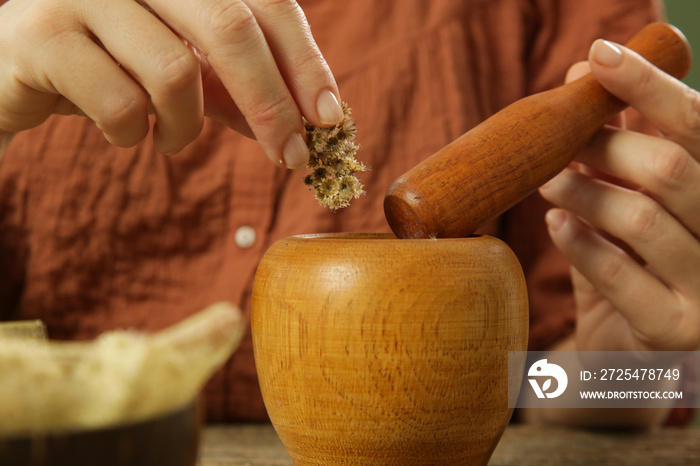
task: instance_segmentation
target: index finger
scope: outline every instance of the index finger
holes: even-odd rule
[[[266,154],[274,163],[291,168],[300,168],[308,162],[309,154],[305,144],[305,132],[300,111],[283,78],[264,35],[253,13],[242,0],[214,0],[193,2],[189,0],[149,0],[148,3],[159,16],[205,56],[242,113]]]
[[[340,103],[339,93],[332,73],[314,40],[303,11],[295,0],[245,0],[246,4],[251,8],[263,30],[267,41],[289,88],[306,119],[316,126],[332,126],[342,121],[344,115]]]
[[[649,120],[670,139],[680,144],[696,157],[700,158],[700,94],[677,79],[661,71],[635,52],[621,45],[599,39],[592,45],[589,57],[591,70],[601,84],[612,94],[631,105]]]

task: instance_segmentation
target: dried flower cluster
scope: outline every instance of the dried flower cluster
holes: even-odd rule
[[[366,166],[357,160],[355,156],[360,147],[354,142],[356,134],[356,128],[351,116],[351,109],[343,102],[344,119],[334,127],[326,128],[319,128],[305,121],[307,136],[307,143],[310,153],[310,158],[308,166],[310,172],[304,179],[304,183],[313,189],[316,198],[320,205],[328,207],[334,211],[341,208],[347,207],[352,199],[360,197],[365,192],[360,181],[356,178],[355,173],[367,170]]]

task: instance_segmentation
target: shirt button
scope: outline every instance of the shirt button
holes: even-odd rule
[[[256,232],[252,227],[248,226],[242,226],[237,229],[235,236],[235,242],[240,248],[245,249],[249,248],[255,243],[256,239]]]

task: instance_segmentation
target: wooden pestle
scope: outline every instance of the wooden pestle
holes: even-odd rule
[[[524,98],[503,109],[398,178],[387,192],[384,203],[385,215],[394,233],[400,238],[466,237],[486,222],[496,217],[523,199],[566,167],[591,137],[627,105],[605,90],[590,73],[584,77],[555,89]],[[672,76],[681,79],[690,71],[691,49],[682,33],[672,26],[662,23],[653,23],[642,29],[626,45]]]

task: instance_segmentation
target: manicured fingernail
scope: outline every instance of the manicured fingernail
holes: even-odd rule
[[[309,158],[309,151],[302,135],[298,133],[295,133],[290,136],[285,145],[283,151],[283,157],[286,167],[292,169],[297,169],[307,165]]]
[[[545,220],[549,228],[553,231],[557,231],[563,224],[566,220],[567,214],[562,209],[558,209],[554,208],[556,209],[551,209],[546,213]]]
[[[600,39],[594,42],[591,49],[591,58],[597,63],[606,67],[616,67],[621,64],[623,57],[622,52],[614,43]]]
[[[333,125],[339,123],[343,118],[343,111],[341,106],[333,93],[328,90],[324,90],[320,94],[317,100],[317,113],[322,124],[329,125]]]

